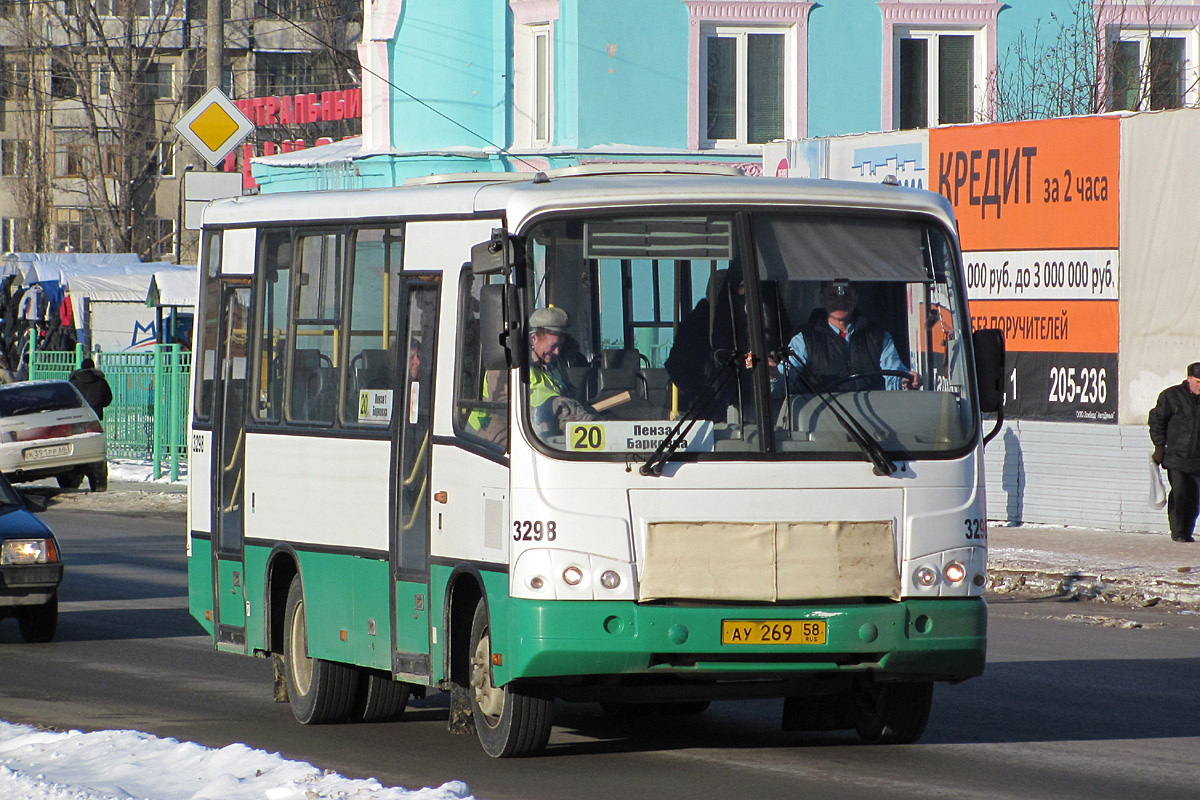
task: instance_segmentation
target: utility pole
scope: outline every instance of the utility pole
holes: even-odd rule
[[[221,88],[223,83],[224,49],[224,37],[222,11],[222,0],[207,0],[206,72],[206,81],[209,88]],[[209,169],[216,169],[210,165]]]

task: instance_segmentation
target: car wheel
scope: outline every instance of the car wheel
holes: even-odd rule
[[[43,643],[50,642],[54,637],[57,629],[58,611],[58,599],[56,593],[48,602],[42,605],[22,608],[18,615],[18,621],[20,633],[24,641],[30,643]]]
[[[108,468],[106,460],[89,465],[86,469],[91,492],[105,492],[108,487]]]
[[[918,740],[924,732],[932,704],[933,686],[932,682],[912,682],[906,683],[884,684],[861,690],[856,697],[856,730],[863,740],[872,744],[909,744]]]
[[[367,669],[359,669],[358,693],[351,714],[351,719],[356,722],[372,723],[377,722],[392,722],[400,719],[407,705],[411,689],[411,684],[394,680],[388,673]]]
[[[535,755],[545,748],[552,729],[554,705],[552,699],[539,695],[513,681],[502,687],[493,685],[491,668],[492,662],[489,619],[485,600],[481,600],[476,608],[471,633],[470,683],[472,710],[478,737],[485,752],[490,756],[498,758]]]
[[[350,715],[357,691],[359,675],[357,670],[348,665],[309,656],[304,594],[300,578],[296,577],[290,586],[284,620],[284,660],[289,702],[296,720],[304,724],[319,724],[345,721]]]
[[[82,469],[75,469],[71,471],[56,476],[57,482],[60,488],[65,489],[77,489],[81,484],[84,476]]]

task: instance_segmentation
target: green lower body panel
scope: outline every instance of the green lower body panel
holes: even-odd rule
[[[635,603],[507,600],[509,649],[497,680],[646,673],[707,674],[718,680],[724,675],[783,676],[807,672],[874,671],[877,675],[956,681],[982,674],[986,653],[986,603],[980,598],[820,606],[706,607],[639,605]],[[748,621],[770,631],[797,622],[825,622],[823,644],[754,644],[722,642],[722,621]]]

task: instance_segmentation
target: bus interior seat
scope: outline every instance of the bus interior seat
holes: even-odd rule
[[[385,349],[364,349],[352,358],[350,364],[352,373],[354,377],[355,392],[362,389],[384,389],[393,388],[393,374],[390,351]]]
[[[332,421],[336,398],[337,390],[335,370],[329,357],[314,348],[312,349],[297,349],[294,354],[290,415],[292,419],[303,421]]]

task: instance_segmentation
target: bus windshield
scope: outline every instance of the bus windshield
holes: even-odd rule
[[[656,451],[682,418],[686,432],[673,452],[702,458],[769,454],[782,459],[863,459],[864,437],[896,459],[961,455],[977,427],[966,360],[967,319],[962,289],[957,284],[956,251],[942,228],[922,217],[752,210],[724,214],[622,215],[562,218],[539,222],[526,233],[525,281],[529,363],[522,375],[528,428],[541,446],[580,457],[641,458]]]

